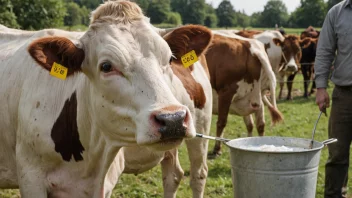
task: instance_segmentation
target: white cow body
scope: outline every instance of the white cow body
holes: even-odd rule
[[[173,75],[168,64],[172,52],[167,44],[154,30],[141,13],[140,9],[130,2],[108,2],[98,8],[95,13],[89,30],[85,33],[69,33],[57,30],[46,30],[35,32],[0,32],[0,116],[0,188],[20,188],[21,196],[25,198],[58,197],[109,197],[123,165],[116,155],[121,147],[139,145],[163,151],[174,148],[182,142],[183,137],[195,137],[195,129],[189,109],[178,101],[172,92],[182,86]],[[167,114],[177,118],[180,114],[185,115],[178,130],[179,135],[170,135],[168,126],[160,124],[159,119],[164,119]],[[66,80],[57,79],[48,74],[52,60],[62,61],[69,71]],[[110,16],[102,11],[110,6],[114,16]],[[85,58],[80,57],[82,62],[75,63],[80,59],[76,57],[84,51]],[[171,81],[175,87],[170,89],[168,85]],[[119,11],[123,17],[132,17],[120,20]],[[188,94],[181,90],[180,95]]]

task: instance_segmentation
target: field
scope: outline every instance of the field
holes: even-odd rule
[[[303,89],[302,76],[298,75],[294,84],[294,93],[296,95],[292,101],[280,100],[278,103],[279,110],[284,114],[285,122],[273,127],[270,124],[270,119],[266,110],[266,136],[298,137],[303,138],[310,138],[314,124],[319,115],[319,111],[315,103],[315,97],[312,96],[308,99],[303,98]],[[117,187],[114,192],[113,197],[117,198],[128,197],[162,197],[162,187],[160,167],[157,167],[148,172],[137,176],[131,175],[123,175]],[[213,198],[219,198],[217,197],[228,198],[233,197],[229,153],[228,149],[224,147],[223,155],[214,160],[208,160],[208,164],[209,172],[204,197]],[[245,126],[240,116],[229,115],[228,124],[223,132],[225,137],[231,139],[247,136]],[[180,158],[181,164],[185,172],[185,177],[180,186],[178,192],[177,197],[192,197],[192,193],[189,184],[189,165],[187,151],[183,144],[180,150]],[[328,155],[327,148],[323,148],[319,168],[316,198],[322,198],[324,189],[325,168],[324,167]],[[322,116],[317,126],[315,137],[316,141],[322,141],[328,139],[327,134],[328,117]],[[214,115],[212,120],[211,135],[215,136],[217,116]],[[209,141],[209,150],[211,150],[215,141]],[[334,85],[330,82],[329,92],[330,94]],[[349,191],[349,197],[352,197],[352,193]],[[348,188],[351,189],[351,181]],[[352,174],[351,169],[349,175]],[[328,116],[330,110],[328,109]]]
[[[266,121],[265,136],[272,136],[310,138],[314,123],[318,117],[319,111],[315,103],[315,97],[312,96],[308,99],[303,98],[303,80],[301,75],[298,75],[295,80],[294,87],[294,99],[290,101],[282,100],[278,101],[278,106],[280,110],[284,115],[285,121],[277,126],[270,126],[270,117],[266,108]],[[163,193],[161,174],[160,166],[137,176],[133,175],[123,175],[113,193],[113,198],[127,198],[162,197]],[[216,159],[212,160],[208,160],[208,165],[209,171],[204,197],[211,198],[228,198],[233,197],[230,164],[229,153],[228,149],[224,146],[223,155]],[[184,144],[180,146],[179,156],[185,175],[179,187],[177,197],[187,198],[193,196],[189,184],[189,162],[186,148]],[[223,132],[225,137],[231,139],[247,136],[246,129],[241,117],[229,115],[228,124]],[[316,198],[323,198],[325,171],[324,165],[327,159],[327,148],[323,148],[319,168]],[[322,116],[318,124],[315,137],[316,141],[322,141],[328,139],[327,134],[328,117]],[[19,197],[18,190],[0,190],[0,198],[12,198]],[[212,120],[211,135],[215,136],[217,116],[215,114]],[[284,29],[290,34],[296,34],[302,31],[297,29]],[[213,149],[214,141],[209,141],[209,150]],[[332,83],[330,83],[329,91],[330,95],[333,87]],[[349,175],[352,175],[352,169],[349,169]],[[349,192],[349,197],[352,197],[352,192]],[[352,186],[350,181],[349,190]],[[328,116],[330,110],[328,108]],[[254,135],[257,135],[255,130]]]
[[[291,101],[282,100],[278,101],[278,106],[285,118],[285,122],[273,127],[270,124],[270,120],[266,110],[266,118],[267,124],[265,130],[267,136],[299,137],[304,138],[310,138],[314,123],[318,117],[319,111],[316,105],[314,95],[308,99],[301,97],[303,90],[302,75],[298,75],[294,87],[294,99]],[[134,197],[134,198],[155,197],[162,197],[162,183],[160,166],[137,176],[133,175],[123,175],[113,193],[113,198]],[[213,198],[228,198],[233,197],[232,188],[230,162],[228,149],[224,147],[223,155],[214,160],[208,160],[208,164],[209,172],[204,197]],[[184,143],[180,148],[179,152],[181,164],[185,172],[185,176],[180,185],[178,192],[177,197],[191,197],[192,193],[189,184],[189,163],[186,149]],[[240,137],[246,137],[246,129],[241,117],[229,115],[228,124],[224,132],[226,138],[232,139]],[[324,167],[327,157],[327,148],[323,148],[320,163],[318,176],[317,191],[316,198],[323,198],[324,178]],[[328,117],[322,116],[318,124],[315,137],[316,140],[321,141],[328,139],[327,134],[327,129]],[[0,198],[9,198],[18,197],[18,190],[4,190],[0,192]],[[217,117],[214,114],[212,122],[211,135],[215,135],[215,129]],[[209,150],[211,150],[215,141],[209,141]],[[329,92],[331,93],[333,86],[330,82]],[[348,187],[351,189],[351,182]],[[352,175],[351,168],[350,175]],[[352,197],[351,191],[350,196]]]

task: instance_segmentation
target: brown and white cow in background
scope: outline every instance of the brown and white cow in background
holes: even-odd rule
[[[287,81],[288,93],[286,99],[288,100],[292,99],[291,93],[292,89],[292,86],[295,75],[298,71],[299,67],[298,67],[301,57],[301,53],[299,39],[296,35],[287,35],[283,36],[279,31],[271,30],[261,32],[259,31],[251,32],[242,31],[236,34],[243,36],[247,38],[252,38],[256,39],[260,41],[266,45],[266,49],[271,65],[275,74],[276,74],[277,80],[280,84],[280,89],[278,98],[282,100],[282,94],[284,83],[285,76],[288,76]]]
[[[172,52],[169,46],[155,31],[135,3],[120,1],[118,2],[108,2],[100,6],[93,12],[91,24],[87,32],[77,38],[66,37],[64,31],[52,30],[45,30],[32,33],[0,33],[0,55],[4,51],[6,55],[0,56],[0,93],[1,112],[0,127],[0,168],[0,188],[20,188],[22,198],[69,197],[109,197],[113,187],[105,182],[118,179],[117,170],[122,167],[121,162],[115,160],[116,155],[123,146],[143,146],[159,151],[172,149],[180,145],[183,139],[196,136],[193,116],[186,105],[194,104],[194,100],[183,87],[183,83],[173,72],[169,64]],[[55,62],[67,68],[67,77],[64,81],[48,74]]]
[[[318,38],[313,38],[307,37],[300,41],[300,42],[302,54],[302,57],[300,61],[301,67],[301,71],[303,76],[304,82],[304,92],[303,96],[307,98],[309,96],[315,92],[316,84],[315,86],[314,75],[314,65],[318,40]],[[312,85],[310,91],[308,92],[310,81],[312,81]]]
[[[214,31],[214,39],[206,54],[207,63],[209,68],[211,83],[213,90],[213,113],[218,114],[218,118],[216,132],[217,137],[223,137],[223,130],[227,123],[228,113],[243,116],[250,137],[252,135],[253,121],[250,114],[255,113],[257,130],[260,136],[264,135],[265,122],[264,117],[264,108],[263,101],[268,105],[272,120],[272,124],[282,120],[281,114],[277,109],[275,96],[272,100],[272,104],[267,100],[265,92],[269,89],[271,95],[275,95],[276,80],[263,44],[255,39],[249,39],[235,35],[230,36]],[[212,158],[221,154],[221,142],[216,142],[213,150],[208,157]]]

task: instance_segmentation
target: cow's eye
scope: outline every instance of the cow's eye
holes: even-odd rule
[[[105,73],[107,73],[111,71],[112,70],[112,66],[111,63],[105,62],[101,64],[101,71]]]

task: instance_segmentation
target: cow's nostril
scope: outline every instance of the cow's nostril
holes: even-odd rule
[[[259,104],[257,103],[251,103],[252,108],[256,109],[259,108]]]
[[[159,127],[158,130],[161,134],[161,139],[175,138],[184,137],[186,132],[186,126],[184,126],[185,119],[187,115],[187,111],[185,110],[181,110],[183,111],[178,111],[174,113],[160,113],[156,115],[155,115],[154,119],[156,123],[157,123]]]

